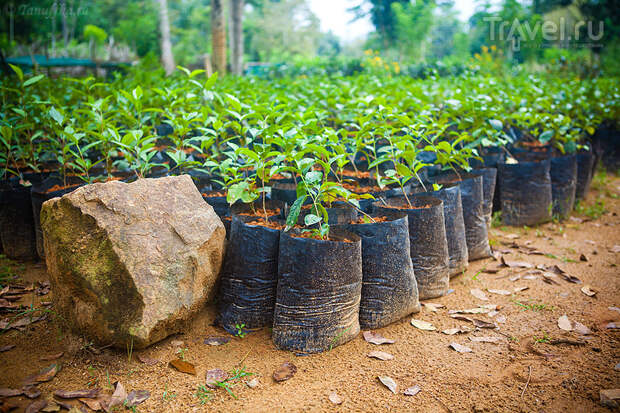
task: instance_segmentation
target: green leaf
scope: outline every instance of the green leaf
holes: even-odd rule
[[[306,226],[310,226],[319,222],[323,219],[322,218],[314,214],[307,214],[304,218],[304,222]]]
[[[318,183],[322,180],[323,174],[322,172],[318,171],[310,171],[306,173],[305,178],[306,183],[308,186],[312,186]]]
[[[542,143],[546,143],[550,141],[553,137],[554,136],[554,132],[550,130],[547,130],[542,133],[539,136],[538,140]]]
[[[502,131],[503,129],[503,124],[500,120],[494,119],[489,119],[488,121],[491,126],[496,130],[498,131]]]
[[[299,214],[303,205],[307,198],[307,195],[304,195],[296,199],[292,206],[287,217],[285,231],[288,231],[296,225]]]
[[[58,124],[58,125],[62,125],[63,121],[64,121],[64,117],[55,107],[51,107],[48,113]]]
[[[17,75],[20,81],[20,83],[23,82],[23,72],[20,67],[12,64],[9,64],[9,65]]]
[[[396,170],[398,173],[400,175],[404,177],[412,176],[413,174],[412,172],[406,165],[402,164],[396,164]]]
[[[35,83],[36,83],[45,77],[46,76],[42,74],[30,78],[23,83],[23,87],[27,87]]]

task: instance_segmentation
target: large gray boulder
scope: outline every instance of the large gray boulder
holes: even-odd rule
[[[225,229],[212,207],[205,202],[188,175],[151,179],[140,179],[132,183],[112,182],[87,185],[61,197],[52,199],[43,204],[41,215],[46,261],[51,283],[55,308],[74,330],[90,337],[100,343],[142,348],[182,330],[190,319],[213,297],[224,254],[225,242]]]

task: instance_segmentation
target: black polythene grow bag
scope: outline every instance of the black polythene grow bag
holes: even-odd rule
[[[590,185],[592,177],[592,167],[593,159],[592,152],[588,151],[582,151],[577,153],[576,157],[577,159],[577,171],[576,194],[576,200],[580,200],[585,198],[589,190]]]
[[[361,241],[357,235],[335,228],[330,231],[330,241],[295,237],[288,233],[282,232],[280,238],[278,268],[278,280],[272,338],[278,348],[308,353],[321,352],[351,340],[359,334],[359,308],[362,284],[362,264]]]
[[[461,197],[461,191],[458,185],[444,188],[436,191],[416,193],[412,196],[433,196],[443,201],[444,215],[444,219],[449,257],[450,276],[452,277],[462,273],[468,267],[468,255]]]
[[[445,173],[435,177],[434,181],[447,187],[457,185],[461,188],[461,197],[467,247],[469,261],[490,257],[491,253],[488,238],[488,230],[487,223],[484,213],[483,176],[474,174],[462,173],[458,175],[454,173]]]
[[[280,201],[285,202],[289,205],[293,204],[297,198],[297,194],[296,189],[298,185],[293,182],[285,182],[276,182],[272,185],[271,190],[271,199]]]
[[[280,230],[258,225],[247,225],[257,217],[233,215],[232,219],[230,239],[227,246],[225,263],[220,280],[218,300],[218,314],[217,323],[230,333],[235,334],[237,330],[236,325],[245,324],[245,328],[252,329],[270,326],[273,320],[278,272],[278,261]]]
[[[534,225],[551,220],[552,198],[549,160],[529,162],[525,161],[513,164],[500,164],[498,170],[498,180],[500,184],[500,195],[502,206],[502,222],[507,225],[521,226],[526,225]]]
[[[418,287],[419,299],[423,300],[442,296],[447,292],[449,285],[449,258],[445,227],[443,208],[443,201],[437,198],[428,196],[409,197],[413,208],[409,207],[404,197],[392,198],[387,200],[388,207],[378,202],[373,205],[374,210],[377,215],[393,213],[395,209],[406,213],[408,218],[410,245],[410,253]]]
[[[575,155],[565,155],[551,158],[550,172],[552,187],[553,215],[557,215],[562,218],[568,217],[573,209],[575,200],[577,177],[577,159]]]
[[[37,254],[41,259],[45,258],[43,238],[43,233],[40,222],[40,216],[42,205],[45,201],[56,197],[60,197],[73,191],[86,183],[77,177],[68,177],[66,182],[69,187],[50,192],[46,192],[56,185],[64,186],[65,182],[62,178],[56,177],[49,177],[39,183],[35,184],[31,187],[31,194],[33,218],[34,224]]]
[[[331,206],[326,208],[328,215],[328,225],[344,225],[356,220],[358,215],[357,211],[353,206],[343,202],[333,202]],[[303,226],[304,222],[305,216],[311,213],[316,214],[312,205],[301,208],[298,219],[298,223]]]
[[[362,243],[362,266],[363,276],[359,316],[360,328],[365,329],[374,329],[386,326],[414,312],[419,311],[419,305],[417,285],[410,255],[408,220],[406,214],[401,213],[387,218],[392,220],[382,222],[347,225],[343,227],[361,237]]]
[[[487,168],[482,168],[473,170],[472,173],[481,175],[483,179],[483,215],[488,229],[490,228],[492,219],[493,207],[494,200],[496,192],[497,170],[495,167],[489,167]]]
[[[4,253],[8,257],[12,259],[31,260],[37,258],[36,249],[36,241],[32,208],[31,193],[31,187],[22,185],[18,178],[12,178],[0,182],[0,236]],[[31,183],[39,181],[34,179],[28,179]]]

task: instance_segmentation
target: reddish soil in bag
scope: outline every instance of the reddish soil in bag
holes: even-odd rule
[[[16,347],[0,352],[0,388],[20,389],[24,379],[55,363],[62,363],[62,369],[53,379],[38,386],[43,398],[51,398],[55,390],[79,390],[99,387],[110,395],[109,385],[119,380],[126,390],[149,390],[151,396],[136,408],[142,412],[426,412],[610,412],[599,402],[599,390],[620,388],[620,329],[611,329],[610,322],[620,326],[620,271],[620,179],[612,176],[604,187],[596,182],[583,205],[586,212],[594,212],[593,203],[600,198],[607,212],[593,221],[579,213],[562,223],[550,223],[533,228],[500,227],[489,230],[491,244],[510,266],[503,266],[492,258],[471,262],[466,272],[450,281],[451,294],[431,301],[446,307],[435,309],[423,305],[421,312],[375,332],[396,342],[377,346],[364,341],[362,334],[350,342],[318,355],[300,356],[274,348],[268,327],[242,337],[233,337],[213,324],[216,314],[215,305],[206,306],[184,333],[170,337],[144,350],[134,350],[129,361],[128,351],[101,347],[58,326],[50,312],[47,319],[0,334],[0,349],[11,344]],[[238,400],[221,388],[211,389],[211,399],[201,404],[196,387],[205,384],[205,372],[217,368],[229,372],[241,366],[253,374],[231,388]],[[35,285],[14,303],[41,308],[54,294],[36,295],[37,281],[48,280],[44,263],[13,267],[22,279],[11,284]],[[473,322],[451,318],[450,310],[474,309],[484,305],[497,305],[498,314],[462,314],[471,319],[497,323],[498,329],[475,329]],[[592,331],[587,337],[560,329],[557,320],[565,314],[572,323],[579,322]],[[181,348],[186,361],[195,365],[197,376],[185,374],[168,367],[168,362],[177,358]],[[271,376],[285,361],[296,365],[296,373],[288,381],[276,382]],[[569,282],[550,271],[536,270],[536,265],[556,266],[582,281],[581,285]],[[410,324],[411,317],[431,323],[438,331],[421,331]],[[392,394],[376,377],[389,375],[398,385],[397,394]],[[33,401],[20,396],[3,399],[23,409]],[[367,356],[372,351],[384,351],[395,357],[384,362]],[[209,337],[226,337],[231,341],[216,346],[203,343]],[[470,348],[473,352],[459,353],[448,346],[453,342]],[[473,330],[464,334],[446,335],[440,331],[457,328]],[[470,337],[496,337],[497,343],[471,341]],[[414,396],[403,395],[405,389],[417,385],[422,390]],[[472,289],[484,291],[487,301],[472,296]],[[333,392],[343,401],[339,406],[329,399]],[[591,297],[581,291],[586,285],[597,294]],[[257,377],[258,385],[252,388],[244,384]],[[535,268],[520,268],[515,262],[526,263]],[[3,311],[0,320],[11,317]],[[48,361],[63,351],[61,358]]]
[[[247,216],[264,217],[265,213],[265,211],[260,207],[256,207],[254,211],[239,212],[237,215]],[[266,214],[271,217],[272,216],[279,215],[280,213],[280,209],[266,209]]]
[[[372,217],[372,220],[369,218],[363,215],[361,215],[358,219],[350,223],[355,224],[361,224],[378,223],[391,221],[386,216],[374,217]]]
[[[205,197],[225,197],[227,196],[226,192],[222,191],[215,191],[217,192],[202,193],[202,196]]]
[[[246,225],[258,226],[262,226],[268,228],[278,230],[284,230],[285,226],[286,225],[282,223],[274,220],[265,221],[264,218],[259,218],[261,219],[254,220],[246,223]]]
[[[312,232],[310,231],[306,231],[304,232],[294,233],[290,233],[289,235],[294,238],[301,238],[318,240],[323,241],[337,242],[354,243],[355,241],[345,238],[336,238],[328,237],[328,239],[323,239],[320,235],[316,235]]]
[[[57,185],[59,184],[55,185],[46,190],[45,193],[50,193],[66,189],[71,188],[76,188],[80,185],[78,184],[72,184],[64,186],[62,185]]]
[[[432,205],[431,204],[421,205],[411,205],[411,206],[405,203],[404,205],[396,205],[384,204],[381,206],[388,208],[400,210],[417,209],[427,209],[432,207]]]
[[[359,193],[377,193],[382,192],[386,190],[389,190],[391,188],[383,188],[383,189],[378,186],[361,186],[344,182],[346,183],[342,183],[342,187],[352,192]]]

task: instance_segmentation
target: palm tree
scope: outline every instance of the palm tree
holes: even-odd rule
[[[225,20],[222,0],[211,0],[211,16],[212,36],[213,58],[215,69],[220,74],[226,73],[226,33]]]
[[[172,51],[170,36],[170,28],[168,16],[167,0],[158,0],[159,4],[159,8],[161,43],[161,55],[162,61],[166,74],[170,75],[175,69],[174,57]]]
[[[232,39],[233,44],[231,44],[232,54],[232,70],[234,75],[243,75],[243,58],[244,52],[243,45],[244,47],[243,36],[243,12],[245,1],[243,0],[231,0],[232,4],[231,12],[232,18]]]

